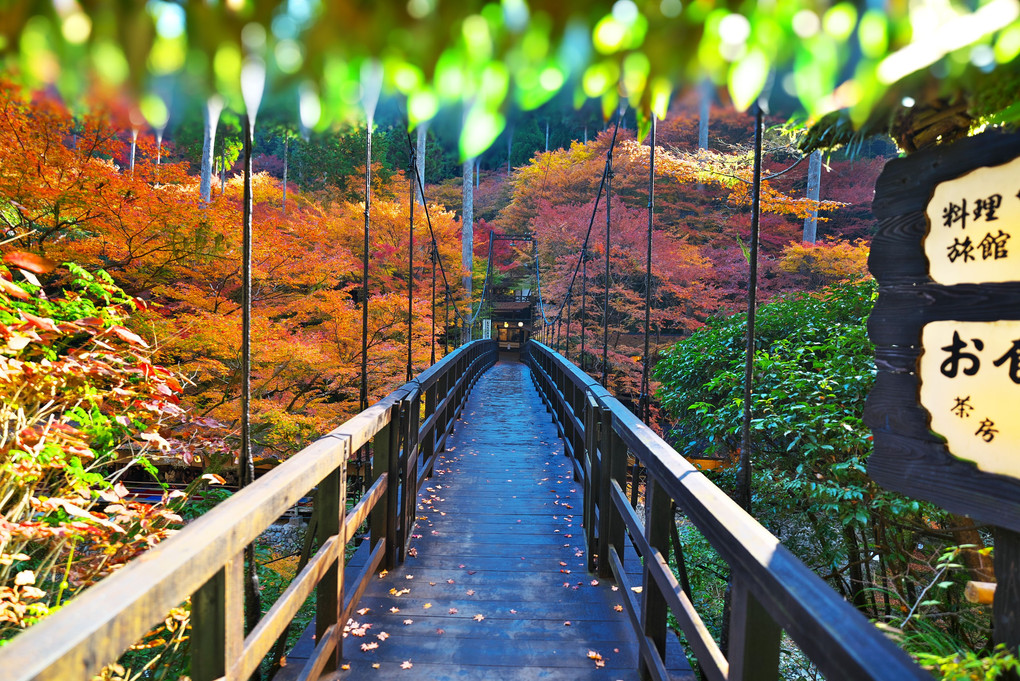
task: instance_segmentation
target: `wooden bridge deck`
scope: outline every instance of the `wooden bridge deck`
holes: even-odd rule
[[[574,480],[561,443],[524,364],[500,361],[479,380],[444,454],[437,459],[436,473],[419,497],[417,521],[406,562],[388,575],[373,580],[361,602],[363,607],[342,643],[346,668],[337,678],[464,679],[547,679],[552,680],[637,679],[637,643],[620,594],[609,581],[597,579],[586,571],[581,517],[582,489]],[[680,679],[691,674],[678,643],[671,642],[668,668]],[[641,569],[635,555],[628,570]]]

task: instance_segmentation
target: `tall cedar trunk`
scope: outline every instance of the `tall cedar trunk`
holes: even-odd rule
[[[221,98],[215,95],[207,98],[204,110],[204,122],[203,145],[201,164],[200,194],[205,203],[211,200],[212,173],[216,132],[219,118],[223,108],[223,102]]]
[[[510,125],[507,129],[507,175],[509,176],[511,172],[511,167],[512,147],[514,132],[514,126]]]
[[[463,284],[469,305],[472,291],[473,253],[473,194],[474,184],[473,179],[474,159],[466,159],[463,164],[463,195],[462,218],[462,266],[464,271]]]
[[[283,177],[282,200],[282,213],[286,215],[287,186],[288,175],[289,137],[285,134],[285,143],[283,163]]]
[[[807,199],[818,202],[820,191],[821,152],[816,150],[812,152],[809,158],[809,165],[807,181]],[[817,238],[817,220],[818,210],[812,210],[811,215],[805,218],[804,223],[802,240],[807,243],[815,243]]]
[[[985,548],[985,543],[973,520],[964,516],[952,515],[949,521],[954,527],[953,535],[955,543],[959,545],[973,545],[973,548],[961,550],[961,557],[962,561],[969,571],[972,580],[990,582],[995,581],[995,575],[992,558],[980,552]]]
[[[423,187],[425,182],[426,154],[427,133],[429,126],[429,121],[424,121],[418,124],[417,131],[416,165],[421,186]],[[422,206],[422,191],[416,189],[416,195],[418,203]]]
[[[868,610],[868,601],[865,589],[866,585],[862,570],[862,562],[864,558],[860,549],[858,538],[856,532],[852,526],[844,526],[843,531],[847,555],[850,587],[852,604],[861,612],[867,614]]]

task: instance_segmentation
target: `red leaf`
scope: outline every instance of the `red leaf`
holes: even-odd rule
[[[110,330],[121,339],[127,342],[144,347],[148,347],[148,345],[141,337],[125,328],[120,326],[113,326]]]
[[[10,296],[22,300],[30,300],[30,295],[19,286],[0,277],[0,290]]]
[[[59,265],[56,262],[43,256],[27,252],[19,251],[4,254],[3,261],[7,264],[20,268],[36,274],[43,274],[51,272]]]

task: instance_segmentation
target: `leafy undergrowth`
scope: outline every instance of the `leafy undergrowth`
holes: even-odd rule
[[[184,490],[168,491],[154,503],[145,503],[130,492],[122,480],[130,468],[139,467],[155,475],[152,455],[177,456],[201,446],[208,455],[226,448],[222,437],[214,434],[209,421],[194,422],[177,403],[182,386],[173,372],[152,362],[149,344],[129,328],[131,317],[146,303],[125,293],[103,271],[93,274],[69,262],[64,269],[44,258],[21,252],[8,252],[0,269],[0,421],[6,426],[0,433],[0,646],[58,609],[74,596],[175,532],[183,523],[182,514],[193,494],[208,481],[222,481],[211,471]],[[169,614],[165,625],[138,646],[150,659],[181,643],[187,616],[185,608]]]

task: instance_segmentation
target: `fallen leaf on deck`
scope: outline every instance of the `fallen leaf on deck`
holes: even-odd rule
[[[432,607],[432,604],[430,603],[425,603],[423,606],[424,609],[428,609]]]
[[[512,614],[517,614],[517,610],[513,609],[512,609],[508,611]]]
[[[395,607],[391,607],[389,611],[393,614],[397,613],[401,610],[399,608]]]
[[[380,663],[373,663],[372,666],[373,669],[379,669],[380,667]]]
[[[594,579],[590,582],[591,587],[592,586],[596,586],[599,584],[598,580]]]
[[[620,612],[624,611],[623,610],[623,606],[619,604],[613,606],[615,611]]]
[[[403,620],[403,622],[404,626],[413,624],[413,620],[411,619],[407,619]]]
[[[402,662],[401,667],[403,669],[408,669],[412,668],[412,664],[409,660]]]
[[[441,635],[445,634],[445,630],[441,628],[436,629],[436,633],[437,635]]]
[[[450,608],[448,612],[452,615],[455,614],[457,614],[458,610],[457,608]]]
[[[476,621],[481,621],[485,619],[485,617],[481,614],[477,614],[472,618]]]
[[[380,632],[380,633],[375,636],[379,639],[379,640],[384,641],[391,636],[386,632]]]
[[[455,580],[451,578],[452,579],[448,579],[447,582],[449,584],[454,584],[455,582]]]
[[[366,652],[371,650],[378,649],[378,643],[374,642],[365,643],[361,644],[361,649]]]
[[[564,624],[564,626],[571,626],[571,622],[569,621],[565,621]]]
[[[366,607],[364,608],[357,610],[357,614],[364,616],[366,614],[370,611],[370,608]]]
[[[408,550],[408,555],[412,557],[417,557],[417,552],[416,548],[411,548],[409,549]]]
[[[350,665],[349,663],[345,663],[341,665],[341,669],[347,671],[345,670],[350,670]]]
[[[472,596],[475,594],[475,590],[471,589],[470,589],[466,591],[466,595],[471,596]]]

